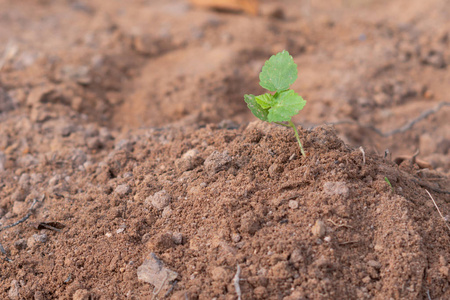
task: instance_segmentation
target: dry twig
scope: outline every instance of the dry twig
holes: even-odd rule
[[[233,283],[238,297],[238,300],[241,300],[242,295],[241,294],[240,283],[239,285],[241,269],[238,263],[237,267],[237,271],[233,279]]]
[[[445,219],[436,203],[429,191],[425,189],[425,190],[428,194],[433,202],[433,203],[437,210],[439,214],[443,220],[446,226],[449,230],[450,232],[450,227],[447,223],[446,219]]]
[[[327,221],[328,221],[338,228],[343,227],[344,227],[348,228],[353,229],[353,227],[349,225],[345,224],[338,224],[332,220],[331,219],[327,219]]]
[[[362,146],[360,146],[359,149],[361,151],[363,158],[363,164],[364,166],[366,162],[365,153],[365,152]]]
[[[0,228],[0,232],[5,229],[7,229],[18,225],[26,221],[32,214],[32,210],[35,205],[38,201],[36,197],[28,210],[28,212],[26,215],[26,216],[12,224]],[[7,254],[0,242],[0,252],[1,252],[6,256],[7,256]],[[11,261],[13,261],[7,257],[3,259],[10,262]]]

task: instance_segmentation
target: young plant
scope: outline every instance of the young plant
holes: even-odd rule
[[[384,179],[391,188],[393,192],[394,190],[394,189],[392,185],[387,177],[384,177]]]
[[[294,116],[305,106],[306,102],[302,97],[290,89],[290,85],[294,83],[298,76],[297,66],[294,62],[292,57],[287,51],[283,50],[266,61],[259,76],[260,80],[259,85],[275,94],[267,93],[257,96],[250,94],[243,95],[248,107],[256,117],[261,120],[292,128],[299,145],[302,155],[305,156],[305,152],[301,143],[297,129],[291,119]]]

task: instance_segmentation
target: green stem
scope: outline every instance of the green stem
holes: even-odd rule
[[[292,126],[279,122],[273,122],[276,124],[287,127],[291,127]]]
[[[306,157],[306,155],[304,151],[303,147],[301,143],[297,129],[295,125],[292,121],[289,121],[289,126],[286,125],[288,127],[292,127],[295,133],[296,138],[300,147],[301,153],[302,155]],[[282,124],[284,125],[286,124]]]

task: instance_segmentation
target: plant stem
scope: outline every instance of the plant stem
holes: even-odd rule
[[[306,155],[304,151],[303,147],[301,143],[297,129],[295,125],[292,121],[289,121],[289,125],[290,126],[286,125],[288,127],[292,127],[295,133],[296,138],[300,147],[301,153],[302,155],[306,157]],[[284,123],[283,125],[285,125]]]
[[[279,122],[273,122],[276,124],[287,127],[291,127],[292,126]]]

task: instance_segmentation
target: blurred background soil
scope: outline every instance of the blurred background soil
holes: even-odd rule
[[[137,269],[152,252],[177,274],[176,280],[162,281],[159,298],[235,299],[237,295],[233,281],[238,263],[242,268],[242,299],[335,299],[344,294],[346,299],[406,299],[449,298],[449,233],[424,188],[432,192],[444,216],[448,216],[450,157],[450,6],[447,0],[399,0],[259,1],[258,13],[243,5],[244,12],[201,7],[184,0],[149,0],[112,1],[0,0],[0,229],[33,212],[23,224],[0,231],[2,250],[0,293],[2,299],[150,299],[160,287],[138,280]],[[293,88],[309,102],[293,122],[301,126],[309,157],[301,158],[291,132],[255,122],[243,99],[243,94],[262,94],[258,76],[265,59],[285,48],[298,64],[299,76]],[[65,226],[57,230],[29,226],[38,222],[56,222]],[[422,120],[401,129],[430,109],[436,109]],[[393,192],[383,179],[388,176],[394,188]],[[254,1],[233,1],[237,7]],[[361,145],[368,160],[362,165]]]

